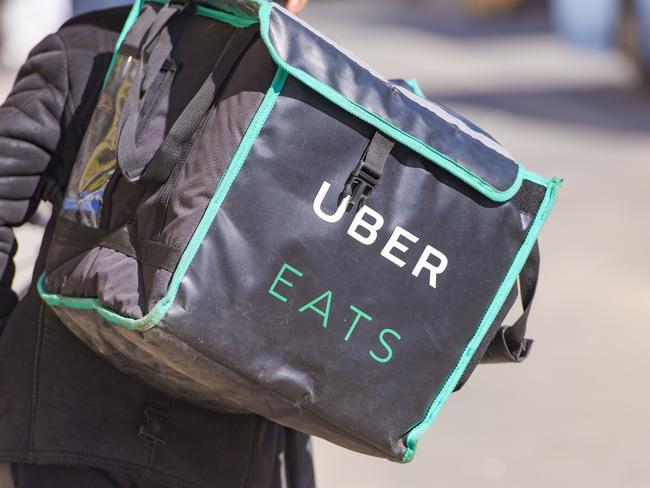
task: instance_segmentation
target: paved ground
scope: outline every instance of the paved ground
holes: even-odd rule
[[[347,48],[390,77],[417,77],[431,97],[443,101],[488,129],[531,168],[545,175],[560,175],[567,179],[555,212],[542,236],[542,281],[532,319],[532,333],[537,340],[533,357],[525,365],[481,367],[463,391],[455,395],[423,441],[415,461],[406,467],[357,455],[320,441],[316,443],[317,471],[321,488],[456,487],[540,488],[574,486],[594,488],[638,488],[650,486],[650,382],[646,376],[650,366],[650,229],[648,222],[650,183],[650,96],[633,88],[632,74],[626,63],[617,57],[577,53],[547,34],[533,21],[526,30],[457,28],[427,11],[410,12],[401,2],[399,10],[380,2],[357,3],[326,1],[317,2],[307,14],[308,19]],[[21,230],[20,283],[26,283],[26,267],[38,239],[37,229]]]

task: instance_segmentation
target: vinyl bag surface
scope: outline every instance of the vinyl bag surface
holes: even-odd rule
[[[410,461],[421,436],[455,388],[462,384],[479,360],[521,361],[531,346],[522,334],[534,292],[538,264],[537,237],[555,201],[560,182],[530,173],[487,133],[453,112],[416,94],[401,82],[389,82],[278,5],[263,0],[205,2],[136,2],[127,22],[72,173],[39,289],[42,297],[77,336],[119,368],[167,394],[219,411],[253,413],[354,450],[398,461]],[[519,275],[525,315],[511,328],[501,326],[514,301]]]

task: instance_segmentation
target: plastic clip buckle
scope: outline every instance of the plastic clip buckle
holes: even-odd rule
[[[343,194],[343,198],[350,197],[346,211],[358,210],[362,208],[379,181],[380,176],[367,168],[365,160],[361,160],[346,182]]]

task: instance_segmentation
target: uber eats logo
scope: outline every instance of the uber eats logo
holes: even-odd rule
[[[379,239],[379,233],[385,222],[384,217],[366,204],[356,213],[346,233],[363,245],[371,246]],[[417,279],[424,272],[428,273],[428,284],[432,289],[438,286],[438,276],[444,273],[448,265],[448,260],[444,253],[428,244],[411,270],[411,275]],[[414,244],[418,242],[419,238],[400,226],[396,226],[379,254],[400,268],[407,266],[403,258],[409,249],[408,243]],[[393,348],[402,338],[399,332],[390,328],[385,328],[378,333],[377,346],[368,352],[371,359],[380,363],[389,363],[393,356]],[[285,263],[279,271],[268,292],[282,302],[287,303],[288,299],[283,295],[304,276],[303,272]],[[328,328],[334,292],[327,290],[298,308],[299,313],[312,313],[320,316],[323,328]],[[323,183],[313,203],[313,209],[316,215],[325,222],[333,224],[341,220],[347,209],[350,197],[343,199],[334,214],[327,214],[322,209],[322,204],[330,188],[328,181]],[[348,342],[361,322],[372,322],[373,316],[350,303],[349,308],[349,326],[343,341]]]
[[[273,296],[282,302],[287,303],[288,299],[282,294],[287,292],[287,288],[292,288],[304,274],[299,270],[285,263],[281,268],[268,291]],[[298,313],[313,313],[319,316],[324,328],[328,328],[333,298],[333,292],[328,290],[298,308]],[[393,356],[392,341],[401,341],[401,335],[393,329],[385,328],[378,335],[378,347],[369,351],[370,358],[380,363],[389,363]],[[372,316],[353,305],[349,305],[351,321],[343,341],[348,342],[355,332],[361,321],[369,322],[373,320]]]
[[[383,216],[369,206],[365,204],[356,214],[347,231],[348,235],[366,246],[373,245],[378,239],[379,233],[385,222]],[[417,279],[423,271],[427,271],[429,275],[429,286],[435,289],[437,285],[437,277],[447,269],[448,259],[442,252],[428,244],[410,273]],[[407,263],[398,255],[403,255],[409,251],[408,243],[414,244],[418,242],[419,238],[400,226],[396,226],[380,253],[382,257],[390,261],[402,269]],[[346,211],[350,197],[343,199],[335,213],[331,215],[326,214],[322,209],[322,203],[330,188],[330,184],[324,181],[313,203],[313,210],[319,218],[328,223],[335,223],[340,221]]]

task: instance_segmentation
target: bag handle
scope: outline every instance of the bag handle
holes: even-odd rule
[[[143,161],[138,156],[136,139],[142,95],[147,90],[170,56],[173,49],[173,42],[166,26],[174,15],[184,10],[184,6],[166,5],[159,13],[143,45],[141,63],[124,106],[122,117],[122,122],[117,145],[117,159],[121,170],[127,180],[133,182],[141,180],[162,183],[168,179],[176,165],[186,159],[195,136],[206,117],[218,91],[222,87],[236,65],[253,41],[259,34],[259,26],[253,26],[238,30],[231,38],[206,79],[195,95],[177,119],[151,160]],[[144,66],[144,56],[150,45],[152,48],[148,63]]]

